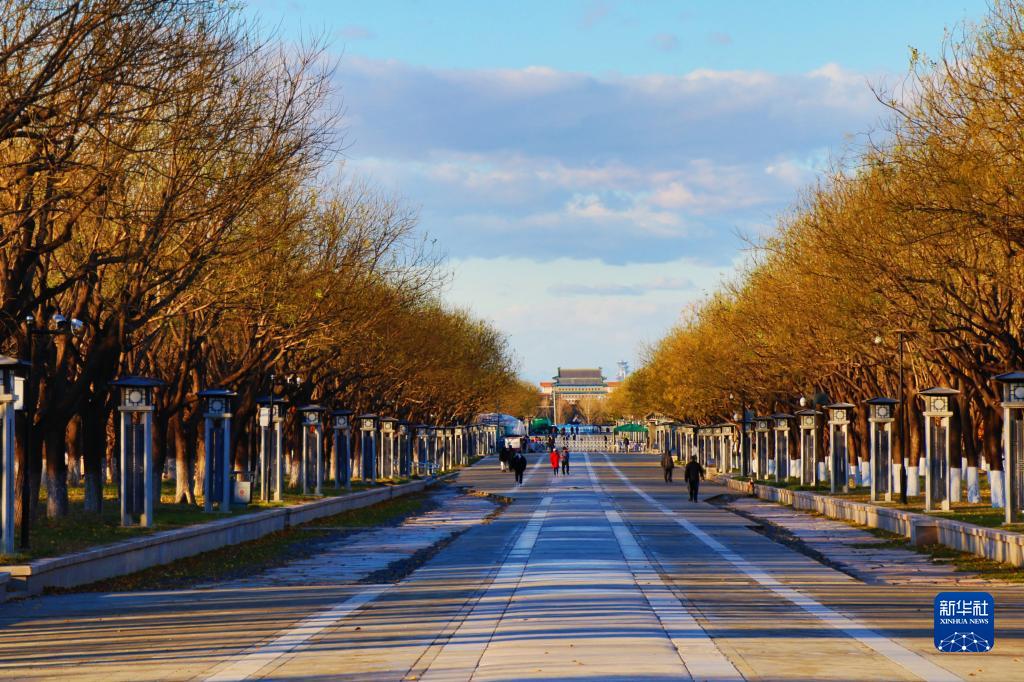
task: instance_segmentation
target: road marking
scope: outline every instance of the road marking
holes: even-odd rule
[[[491,640],[523,576],[530,555],[537,541],[552,501],[552,496],[545,496],[532,515],[504,560],[496,575],[467,616],[450,637],[420,677],[424,681],[455,680],[467,680],[471,678]]]
[[[669,508],[633,484],[605,454],[604,458],[613,471],[628,488],[671,519],[755,581],[836,629],[843,632],[924,680],[939,682],[961,681],[962,678],[869,628],[865,625],[830,608],[793,588],[785,585],[762,569],[754,565],[685,518],[678,516]]]
[[[606,502],[605,514],[636,584],[658,619],[692,678],[700,680],[743,680],[742,676],[717,646],[679,599],[650,561],[631,530],[616,510],[609,508]],[[583,457],[595,494],[611,503],[610,497],[604,493],[588,457],[585,453]]]
[[[378,585],[369,587],[326,610],[303,619],[265,645],[257,645],[241,652],[228,660],[222,669],[210,677],[205,678],[207,682],[228,682],[248,679],[279,658],[303,646],[308,640],[332,626],[361,607],[372,601],[392,585]]]

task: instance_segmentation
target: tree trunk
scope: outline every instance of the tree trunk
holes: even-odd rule
[[[921,495],[919,466],[921,461],[921,452],[923,445],[923,427],[922,418],[915,406],[914,398],[912,397],[907,400],[908,407],[907,424],[909,429],[908,438],[908,469],[907,473],[908,489],[908,495],[915,496]]]
[[[68,481],[70,486],[78,487],[82,484],[81,481],[82,471],[80,465],[82,455],[81,442],[82,431],[81,424],[81,419],[77,414],[68,423],[65,447],[67,453],[68,469]]]
[[[167,457],[168,425],[169,417],[155,414],[152,421],[153,429],[152,437],[153,441],[152,447],[153,457],[153,499],[155,504],[160,504],[162,493],[163,475],[166,468]]]
[[[67,468],[65,447],[66,439],[66,421],[58,419],[46,422],[43,428],[47,480],[47,517],[52,518],[67,517],[69,510],[69,506],[67,482]]]
[[[1003,508],[1005,504],[1002,452],[1002,411],[998,409],[988,409],[983,414],[983,449],[989,467],[990,499],[993,508]]]
[[[81,416],[82,438],[81,440],[85,471],[85,496],[84,507],[87,512],[98,514],[102,513],[106,460],[108,446],[107,429],[109,414],[103,402],[94,398],[85,402]]]

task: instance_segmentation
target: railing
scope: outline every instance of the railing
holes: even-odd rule
[[[574,436],[572,435],[559,436],[555,438],[555,446],[560,449],[565,447],[574,452],[623,452],[644,453],[655,452],[647,448],[647,443],[643,441],[630,441],[627,448],[625,440],[613,434],[578,434]]]

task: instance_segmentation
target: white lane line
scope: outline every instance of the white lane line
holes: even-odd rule
[[[826,606],[793,588],[785,585],[762,569],[751,563],[685,518],[678,516],[670,509],[632,483],[605,454],[606,461],[612,470],[629,489],[681,526],[752,579],[836,629],[841,631],[906,669],[913,674],[927,681],[944,682],[960,681],[962,678],[869,628],[865,625]]]
[[[332,626],[358,609],[376,598],[391,586],[386,584],[369,587],[326,610],[305,618],[267,644],[254,646],[228,659],[222,668],[212,676],[205,678],[209,682],[228,682],[248,679],[279,658],[295,650],[305,644],[308,640]]]
[[[472,677],[522,578],[530,555],[540,533],[553,498],[548,496],[543,498],[522,531],[499,569],[498,573],[462,623],[458,627],[419,679],[425,681],[468,680]]]
[[[636,584],[648,602],[692,678],[698,680],[743,680],[742,676],[703,629],[654,567],[632,532],[617,511],[606,506],[605,514]],[[584,454],[584,462],[594,490],[602,500],[611,500],[603,491],[588,456]]]

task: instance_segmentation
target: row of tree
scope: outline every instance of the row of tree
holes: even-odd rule
[[[18,438],[19,478],[28,475],[33,506],[45,479],[47,513],[55,517],[68,513],[68,461],[84,460],[85,510],[99,512],[117,397],[109,383],[121,374],[161,377],[154,427],[158,472],[173,458],[179,500],[195,501],[195,466],[201,421],[195,392],[208,387],[230,387],[239,393],[234,412],[236,458],[244,463],[258,396],[270,390],[269,375],[292,378],[282,389],[291,403],[316,402],[433,423],[463,421],[479,410],[496,409],[520,388],[505,339],[494,328],[439,301],[446,277],[442,260],[416,229],[416,213],[362,184],[342,181],[330,172],[342,146],[330,65],[321,45],[298,47],[266,39],[229,4],[214,0],[5,0],[0,33],[0,345],[8,355],[35,360],[26,394],[34,408],[33,439]],[[56,314],[83,321],[80,333],[46,334]]]
[[[750,266],[733,282],[684,314],[684,321],[651,349],[645,366],[630,378],[622,394],[632,412],[656,411],[702,422],[725,421],[744,404],[760,413],[796,410],[799,396],[826,397],[858,404],[854,446],[866,457],[867,410],[859,402],[876,395],[899,396],[901,349],[904,366],[902,392],[913,415],[923,407],[917,391],[937,384],[955,388],[962,436],[954,439],[972,467],[984,453],[991,468],[1000,468],[1001,396],[992,376],[1024,365],[1024,109],[1024,2],[1003,0],[994,4],[985,20],[948,38],[937,60],[914,53],[911,69],[898,89],[877,93],[892,112],[879,139],[870,141],[805,194],[804,199],[780,220],[779,230],[756,246]],[[907,448],[898,439],[896,449],[916,464],[922,448],[921,419],[910,417]]]

